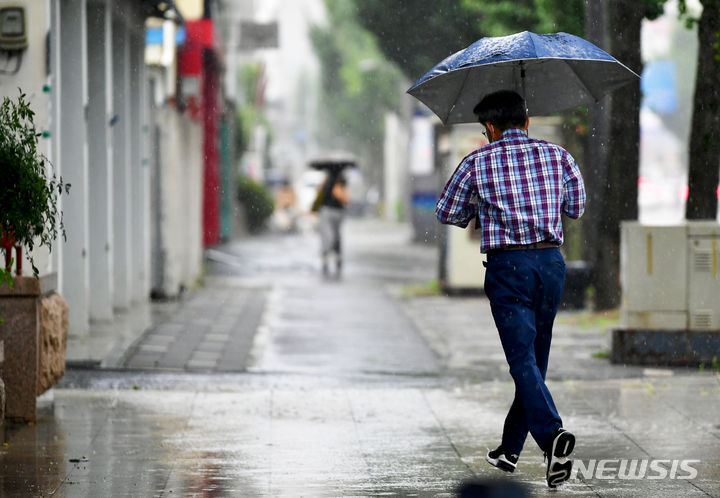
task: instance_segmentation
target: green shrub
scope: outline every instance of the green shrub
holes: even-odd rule
[[[50,248],[59,235],[65,237],[62,214],[57,203],[60,194],[69,192],[70,185],[56,178],[48,161],[38,150],[38,139],[41,135],[36,129],[34,123],[34,113],[31,109],[25,95],[21,93],[16,101],[5,96],[0,105],[0,185],[0,236],[5,230],[16,239],[16,244],[25,247],[35,276],[39,275],[33,261],[32,250],[36,244]]]
[[[264,228],[267,221],[274,211],[274,202],[268,190],[261,184],[241,174],[237,180],[237,184],[238,200],[245,208],[246,225],[250,233],[256,233],[260,231]]]

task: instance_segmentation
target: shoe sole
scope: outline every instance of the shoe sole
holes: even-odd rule
[[[553,443],[552,451],[552,455],[558,458],[562,458],[566,457],[571,454],[574,448],[575,442],[575,438],[573,434],[567,431],[565,431],[558,435]]]
[[[572,460],[565,459],[565,462],[557,462],[553,463],[548,471],[547,478],[547,483],[550,488],[556,488],[571,478],[573,464]]]
[[[570,479],[573,465],[572,460],[568,460],[567,456],[571,454],[574,448],[575,442],[575,438],[573,434],[565,430],[555,438],[550,454],[546,476],[547,481],[549,488],[554,488],[566,481]]]
[[[495,467],[506,472],[513,473],[516,467],[510,462],[504,459],[499,458],[495,460],[488,455],[486,455],[486,461]]]

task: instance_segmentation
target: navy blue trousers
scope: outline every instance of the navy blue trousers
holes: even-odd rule
[[[501,446],[511,453],[520,454],[529,432],[543,450],[555,430],[563,424],[545,382],[554,321],[562,294],[566,271],[564,261],[559,249],[537,249],[535,250],[497,251],[489,253],[485,281],[485,292],[489,299],[493,316],[515,386],[515,396],[505,421]]]

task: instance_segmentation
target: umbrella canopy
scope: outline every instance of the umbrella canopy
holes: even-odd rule
[[[339,171],[347,167],[354,167],[358,164],[356,159],[352,154],[341,152],[333,153],[319,157],[313,159],[309,162],[309,166],[313,169],[335,171]]]
[[[514,90],[525,97],[530,115],[547,115],[580,105],[598,101],[604,95],[640,77],[607,53],[584,39],[565,33],[540,35],[527,31],[509,36],[482,38],[465,49],[449,56],[430,70],[407,91],[426,105],[446,124],[477,122],[472,109],[486,95],[501,90]]]

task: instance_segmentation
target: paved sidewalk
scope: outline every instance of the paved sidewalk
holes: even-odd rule
[[[116,336],[106,330],[69,344],[80,352],[77,365],[103,365],[103,369],[70,368],[61,384],[40,399],[41,417],[36,425],[6,425],[0,456],[0,496],[228,496],[451,496],[464,478],[503,479],[523,484],[531,496],[720,497],[720,377],[714,372],[687,369],[651,369],[614,365],[596,356],[609,347],[606,329],[613,319],[565,312],[557,319],[548,382],[566,426],[577,434],[576,477],[557,492],[545,486],[543,456],[530,439],[514,474],[506,476],[483,461],[488,448],[496,447],[513,390],[485,298],[475,297],[415,296],[406,292],[409,284],[423,284],[434,278],[438,255],[434,248],[410,244],[407,227],[371,221],[351,221],[347,226],[347,270],[340,280],[320,278],[315,236],[270,236],[227,244],[209,255],[206,285],[178,302],[153,305],[145,312],[146,328]],[[619,479],[630,472],[638,479]]]
[[[240,372],[246,370],[246,360],[262,315],[267,297],[267,288],[240,288],[217,281],[201,291],[193,293],[157,324],[149,328],[140,339],[128,349],[119,362],[119,367],[132,369],[153,370]]]
[[[486,450],[495,447],[513,385],[499,381],[468,383],[428,377],[359,376],[329,377],[282,375],[173,376],[166,379],[98,374],[88,388],[56,389],[52,406],[35,426],[10,427],[5,433],[9,446],[2,449],[3,496],[14,496],[9,490],[23,490],[15,496],[121,496],[450,496],[459,481],[469,476],[510,479],[524,484],[534,496],[642,496],[665,497],[720,496],[720,431],[716,425],[720,392],[717,380],[710,375],[549,383],[565,422],[579,436],[575,456],[586,468],[608,459],[603,472],[581,475],[556,492],[550,492],[545,485],[542,453],[529,441],[515,474],[507,477],[483,461]],[[665,478],[657,470],[638,480],[616,480],[621,458],[636,459],[642,465],[662,465]],[[686,461],[698,474],[693,480],[683,479],[691,473],[678,471],[671,480],[672,461]]]

